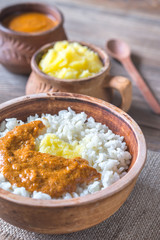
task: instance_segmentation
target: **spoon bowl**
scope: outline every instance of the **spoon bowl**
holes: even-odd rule
[[[109,40],[106,45],[107,51],[109,54],[109,55],[118,60],[121,60],[128,57],[128,55],[129,57],[131,52],[129,47],[128,44],[121,40],[117,39],[111,39],[113,40]]]

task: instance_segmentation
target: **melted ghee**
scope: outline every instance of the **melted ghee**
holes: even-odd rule
[[[46,134],[44,138],[42,140],[39,146],[39,151],[42,153],[47,153],[53,155],[62,157],[66,158],[70,158],[81,157],[82,146],[79,145],[77,141],[76,141],[72,144],[70,144],[60,139],[54,134]]]

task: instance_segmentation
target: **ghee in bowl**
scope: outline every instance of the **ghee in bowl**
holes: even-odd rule
[[[97,53],[90,49],[86,46],[83,46],[77,42],[59,41],[43,55],[39,63],[39,67],[41,71],[51,76],[61,79],[77,79],[86,78],[94,75],[98,73],[102,70],[103,66],[103,64],[99,57]]]
[[[55,27],[58,23],[58,21],[52,17],[46,14],[38,12],[25,12],[27,13],[22,13],[10,16],[4,19],[3,24],[3,25],[12,30],[17,32],[30,33],[34,33],[43,32]]]

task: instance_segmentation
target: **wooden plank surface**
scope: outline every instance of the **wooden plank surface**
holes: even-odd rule
[[[46,0],[45,2],[51,5],[57,5],[63,13],[65,18],[65,28],[69,38],[73,40],[81,40],[92,43],[104,48],[106,40],[113,38],[120,38],[126,41],[131,46],[132,56],[134,63],[157,98],[160,102],[160,25],[160,1],[158,0],[131,1],[119,0],[114,1],[104,0],[87,0],[83,1],[77,0],[64,0],[58,1]],[[141,94],[131,79],[133,86],[133,99],[131,108],[129,113],[138,123],[142,129],[146,138],[147,144],[149,149],[159,151],[160,153],[160,116],[153,113],[147,105]],[[9,72],[0,65],[0,103],[25,94],[25,86],[28,76],[15,75]],[[111,75],[121,75],[130,78],[121,65],[113,59],[112,61]],[[0,0],[0,8],[20,1],[14,0]],[[40,3],[45,1],[39,0]],[[21,2],[27,2],[22,0]]]

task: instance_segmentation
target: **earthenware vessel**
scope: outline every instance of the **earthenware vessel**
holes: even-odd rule
[[[1,47],[0,56],[0,63],[6,67],[10,71],[15,73],[24,74],[28,74],[31,72],[30,61],[33,53],[43,45],[50,42],[56,41],[63,40],[67,39],[63,26],[63,22],[64,22],[62,13],[55,7],[51,7],[44,4],[34,3],[20,3],[18,4],[12,5],[5,8],[0,11],[0,49]],[[53,16],[58,22],[58,25],[51,29],[47,31],[36,33],[30,33],[30,34],[19,32],[13,31],[3,25],[3,20],[7,17],[16,13],[33,12],[38,12]]]
[[[110,186],[93,194],[88,195],[81,197],[65,200],[39,200],[15,195],[7,191],[0,189],[0,217],[15,226],[32,231],[43,233],[56,234],[68,233],[77,231],[88,228],[97,224],[111,216],[115,212],[116,212],[125,201],[131,192],[144,165],[146,157],[146,143],[142,131],[132,118],[120,109],[104,101],[92,97],[69,93],[44,93],[21,97],[7,102],[0,105],[0,122],[7,118],[15,117],[24,121],[30,115],[46,113],[56,114],[61,110],[70,107],[78,113],[84,111],[89,117],[92,116],[97,121],[107,125],[114,133],[123,136],[127,144],[129,150],[132,156],[131,164],[127,174]]]
[[[124,110],[124,111],[128,111],[131,104],[132,96],[132,87],[130,82],[127,78],[120,76],[113,77],[109,75],[110,67],[110,61],[108,56],[105,51],[94,45],[88,43],[82,42],[78,42],[82,45],[86,46],[98,54],[103,64],[103,68],[99,73],[87,78],[79,79],[59,79],[55,77],[50,76],[44,73],[39,69],[38,64],[43,55],[52,47],[54,46],[54,43],[47,44],[39,49],[33,56],[31,62],[32,72],[28,80],[26,87],[26,94],[31,94],[43,92],[67,92],[78,93],[87,95],[102,99],[111,103],[112,99],[112,95],[113,89],[118,90],[121,96],[122,101],[121,102],[120,108]],[[73,40],[68,42],[74,42]]]

